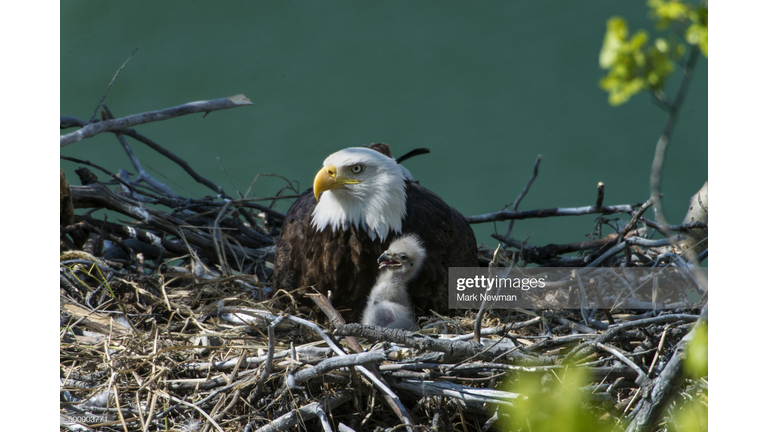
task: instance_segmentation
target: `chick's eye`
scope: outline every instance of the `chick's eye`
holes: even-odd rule
[[[361,165],[355,165],[351,167],[351,172],[355,174],[358,174],[362,172],[363,170],[363,166]]]
[[[405,254],[401,254],[401,259],[406,259],[407,257],[407,255]]]

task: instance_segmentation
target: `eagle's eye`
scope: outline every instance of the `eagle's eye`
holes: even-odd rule
[[[405,260],[406,258],[407,260],[407,255],[405,254],[401,254],[401,259]]]
[[[355,174],[358,174],[362,172],[363,170],[363,166],[358,164],[351,167],[351,172]]]

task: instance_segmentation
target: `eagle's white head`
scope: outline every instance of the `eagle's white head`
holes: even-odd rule
[[[398,233],[402,232],[402,223],[406,213],[405,172],[395,160],[374,150],[360,147],[354,147],[339,151],[326,158],[314,181],[313,190],[318,203],[313,212],[312,226],[319,232],[330,226],[334,230],[346,230],[353,226],[368,233],[373,240],[379,239],[384,240],[390,232]]]

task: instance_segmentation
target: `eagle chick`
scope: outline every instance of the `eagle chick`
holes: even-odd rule
[[[416,277],[426,256],[426,252],[419,237],[413,233],[396,239],[378,259],[380,273],[368,298],[368,302],[363,314],[362,324],[410,330],[415,325],[413,308],[408,293],[408,283]]]

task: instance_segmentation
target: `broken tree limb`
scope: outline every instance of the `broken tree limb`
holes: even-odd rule
[[[298,425],[300,421],[304,422],[316,418],[318,414],[317,410],[324,408],[327,410],[331,410],[352,399],[353,391],[346,390],[331,396],[326,397],[317,402],[313,402],[292,411],[272,421],[268,424],[256,430],[256,432],[274,432],[287,430]]]
[[[665,216],[662,203],[661,182],[662,174],[666,152],[673,132],[675,128],[679,112],[686,95],[693,76],[693,71],[700,53],[699,49],[695,46],[691,48],[689,56],[683,70],[683,77],[674,100],[671,104],[666,104],[668,111],[668,116],[666,124],[662,133],[658,140],[651,169],[650,182],[651,195],[654,200],[654,204],[656,209],[656,218],[662,227],[668,224],[667,220]]]
[[[79,130],[60,137],[60,147],[62,147],[105,132],[118,132],[127,128],[146,123],[160,121],[189,114],[214,111],[239,107],[239,106],[252,105],[251,101],[242,94],[230,97],[206,101],[198,101],[160,110],[137,114],[117,119],[90,123]]]
[[[702,228],[692,228],[686,232],[686,238],[678,242],[675,246],[675,250],[680,254],[684,256],[688,262],[693,262],[697,256],[704,252],[708,247],[708,229],[706,226]],[[701,189],[690,198],[688,211],[683,221],[683,225],[694,224],[708,224],[708,182],[705,182]]]
[[[513,212],[503,211],[466,217],[467,221],[472,224],[516,219],[514,220],[537,218],[542,218],[560,216],[577,216],[591,214],[603,214],[632,213],[635,207],[639,205],[626,205],[604,206],[599,208],[592,206],[565,208],[555,208],[531,210]]]
[[[390,329],[373,326],[366,326],[355,323],[336,327],[334,334],[340,336],[353,336],[362,337],[372,340],[385,340],[401,344],[410,348],[428,351],[435,351],[445,353],[444,361],[455,359],[461,360],[474,356],[484,359],[494,359],[501,355],[524,364],[536,365],[543,364],[553,364],[546,357],[536,358],[527,355],[517,350],[510,351],[507,346],[498,346],[490,349],[474,342],[446,339],[437,339],[418,333],[397,329]]]
[[[488,403],[498,405],[513,406],[515,400],[524,396],[519,394],[505,391],[472,387],[448,382],[425,381],[419,380],[406,379],[395,383],[392,386],[407,390],[422,396],[441,396],[454,398],[466,403],[482,408]]]
[[[387,359],[387,352],[380,350],[370,352],[348,355],[341,357],[334,357],[323,361],[317,365],[300,371],[293,375],[293,385],[299,385],[313,378],[319,377],[332,370],[344,367],[364,365],[371,363],[381,363]]]

